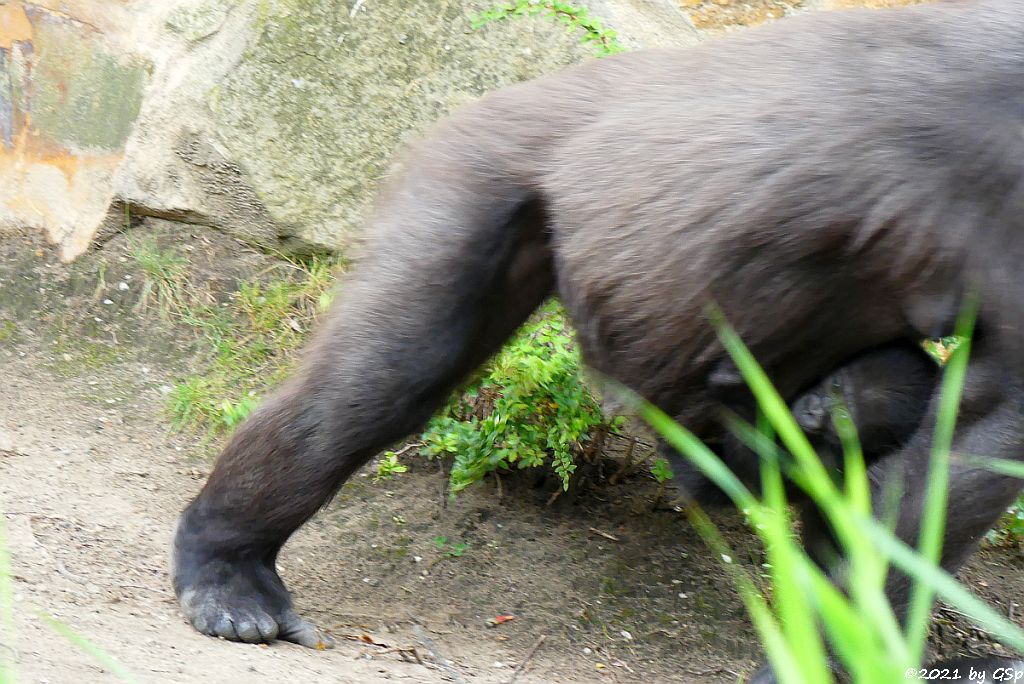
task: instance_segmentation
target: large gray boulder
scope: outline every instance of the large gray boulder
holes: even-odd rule
[[[11,0],[0,7],[0,230],[29,227],[43,231],[68,261],[141,215],[206,225],[265,248],[287,252],[343,250],[358,233],[362,216],[396,148],[454,107],[502,85],[534,77],[592,57],[592,50],[557,23],[536,18],[499,22],[474,30],[470,19],[506,0],[175,0],[159,3],[125,3],[121,0]],[[703,35],[730,28],[729,2],[696,0],[580,0],[617,32],[626,47],[693,44]],[[797,0],[767,0],[774,10],[742,16],[766,20],[802,3]],[[718,11],[723,24],[696,30],[690,18]]]

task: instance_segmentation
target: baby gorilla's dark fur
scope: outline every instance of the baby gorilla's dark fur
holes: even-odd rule
[[[957,455],[1024,458],[1024,134],[1024,0],[987,0],[797,17],[686,50],[649,51],[616,56],[493,93],[449,118],[418,148],[378,202],[366,252],[327,316],[299,372],[235,432],[198,497],[183,512],[174,542],[174,587],[186,615],[201,632],[251,642],[285,639],[316,646],[320,634],[298,616],[274,565],[281,546],[372,455],[420,427],[464,377],[491,355],[544,298],[557,291],[573,320],[585,360],[601,373],[624,382],[707,440],[720,435],[709,377],[726,356],[704,314],[711,300],[718,305],[788,400],[864,350],[949,329],[960,293],[976,290],[983,297],[955,442],[943,565],[955,570],[1021,489],[1021,481],[977,467]],[[906,445],[876,460],[870,471],[879,493],[896,477],[904,492],[895,529],[902,539],[917,538],[936,402],[934,392],[926,416]],[[888,592],[896,607],[905,605],[909,582],[893,572]]]
[[[841,471],[844,458],[843,447],[832,421],[833,408],[841,405],[847,410],[856,429],[859,443],[866,463],[870,465],[908,442],[924,418],[939,374],[939,366],[918,345],[907,342],[887,345],[859,355],[798,396],[791,404],[791,412],[826,467],[837,472]],[[662,451],[671,461],[676,483],[683,497],[706,506],[727,503],[727,497],[688,461],[663,445]],[[750,487],[759,487],[759,458],[739,438],[727,432],[715,449],[733,472]],[[742,381],[731,365],[727,364],[727,370],[713,374],[718,392],[733,398],[729,408],[736,411]]]

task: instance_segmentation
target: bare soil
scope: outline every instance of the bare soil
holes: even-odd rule
[[[70,268],[57,264],[47,248],[28,238],[0,242],[0,509],[4,513],[13,577],[15,633],[0,635],[0,661],[12,661],[20,682],[117,682],[101,664],[46,625],[40,614],[54,617],[122,663],[138,681],[464,682],[734,682],[753,671],[760,656],[756,638],[727,576],[671,502],[657,502],[657,485],[650,477],[636,472],[614,486],[607,477],[618,468],[614,460],[599,460],[577,494],[548,503],[556,484],[522,473],[491,480],[447,502],[436,465],[410,458],[411,472],[376,482],[369,467],[347,484],[332,504],[299,532],[282,553],[280,565],[301,613],[333,632],[339,646],[321,653],[286,644],[250,646],[215,640],[195,633],[177,611],[168,576],[168,550],[177,514],[201,485],[217,445],[172,429],[164,409],[168,384],[196,367],[195,341],[188,331],[136,310],[138,273],[128,292],[116,287],[133,269],[122,235]],[[972,561],[961,578],[992,603],[1024,624],[1024,556],[1019,549],[985,548]],[[197,273],[226,285],[269,259],[207,232],[177,227],[179,244],[191,248]],[[999,648],[955,613],[940,608],[932,646],[939,655],[999,653]],[[762,553],[740,516],[725,511],[716,518],[734,551],[733,561],[758,571]],[[515,617],[493,627],[494,618],[508,615]]]

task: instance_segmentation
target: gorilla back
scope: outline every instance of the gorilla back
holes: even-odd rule
[[[317,630],[297,616],[274,564],[280,547],[369,456],[420,427],[459,381],[488,357],[547,295],[558,293],[570,313],[587,363],[630,386],[706,438],[717,432],[707,379],[725,356],[702,312],[715,300],[789,399],[862,350],[891,342],[921,338],[949,326],[961,292],[976,287],[984,295],[955,447],[958,452],[1020,459],[1024,440],[1021,324],[1024,290],[1019,274],[1024,235],[1024,1],[1003,1],[808,15],[685,50],[650,51],[612,57],[491,94],[442,123],[410,156],[382,194],[370,224],[368,247],[311,345],[300,371],[238,428],[198,497],[182,512],[174,547],[174,585],[185,614],[204,633],[250,642],[286,639],[313,646],[322,642]],[[943,563],[954,569],[1019,490],[1021,482],[953,461],[950,520]],[[905,496],[896,531],[905,539],[916,538],[932,421],[930,414],[907,444],[873,464],[877,481],[903,476]],[[890,593],[897,604],[904,602],[905,581],[894,575]]]

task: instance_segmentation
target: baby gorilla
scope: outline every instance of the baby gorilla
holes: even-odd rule
[[[909,343],[898,343],[880,347],[857,356],[797,397],[791,404],[791,411],[825,466],[831,471],[841,472],[844,458],[843,447],[832,420],[833,408],[845,406],[854,425],[865,460],[869,465],[886,454],[902,447],[914,433],[924,417],[939,374],[939,367],[921,348]],[[675,454],[670,455],[678,488],[684,498],[706,505],[727,503],[725,495],[692,464]],[[726,434],[717,450],[724,462],[749,486],[759,486],[759,457],[734,435]],[[727,405],[749,404],[749,397],[741,399],[739,394],[747,391],[734,366],[724,364],[711,375],[710,382]]]

